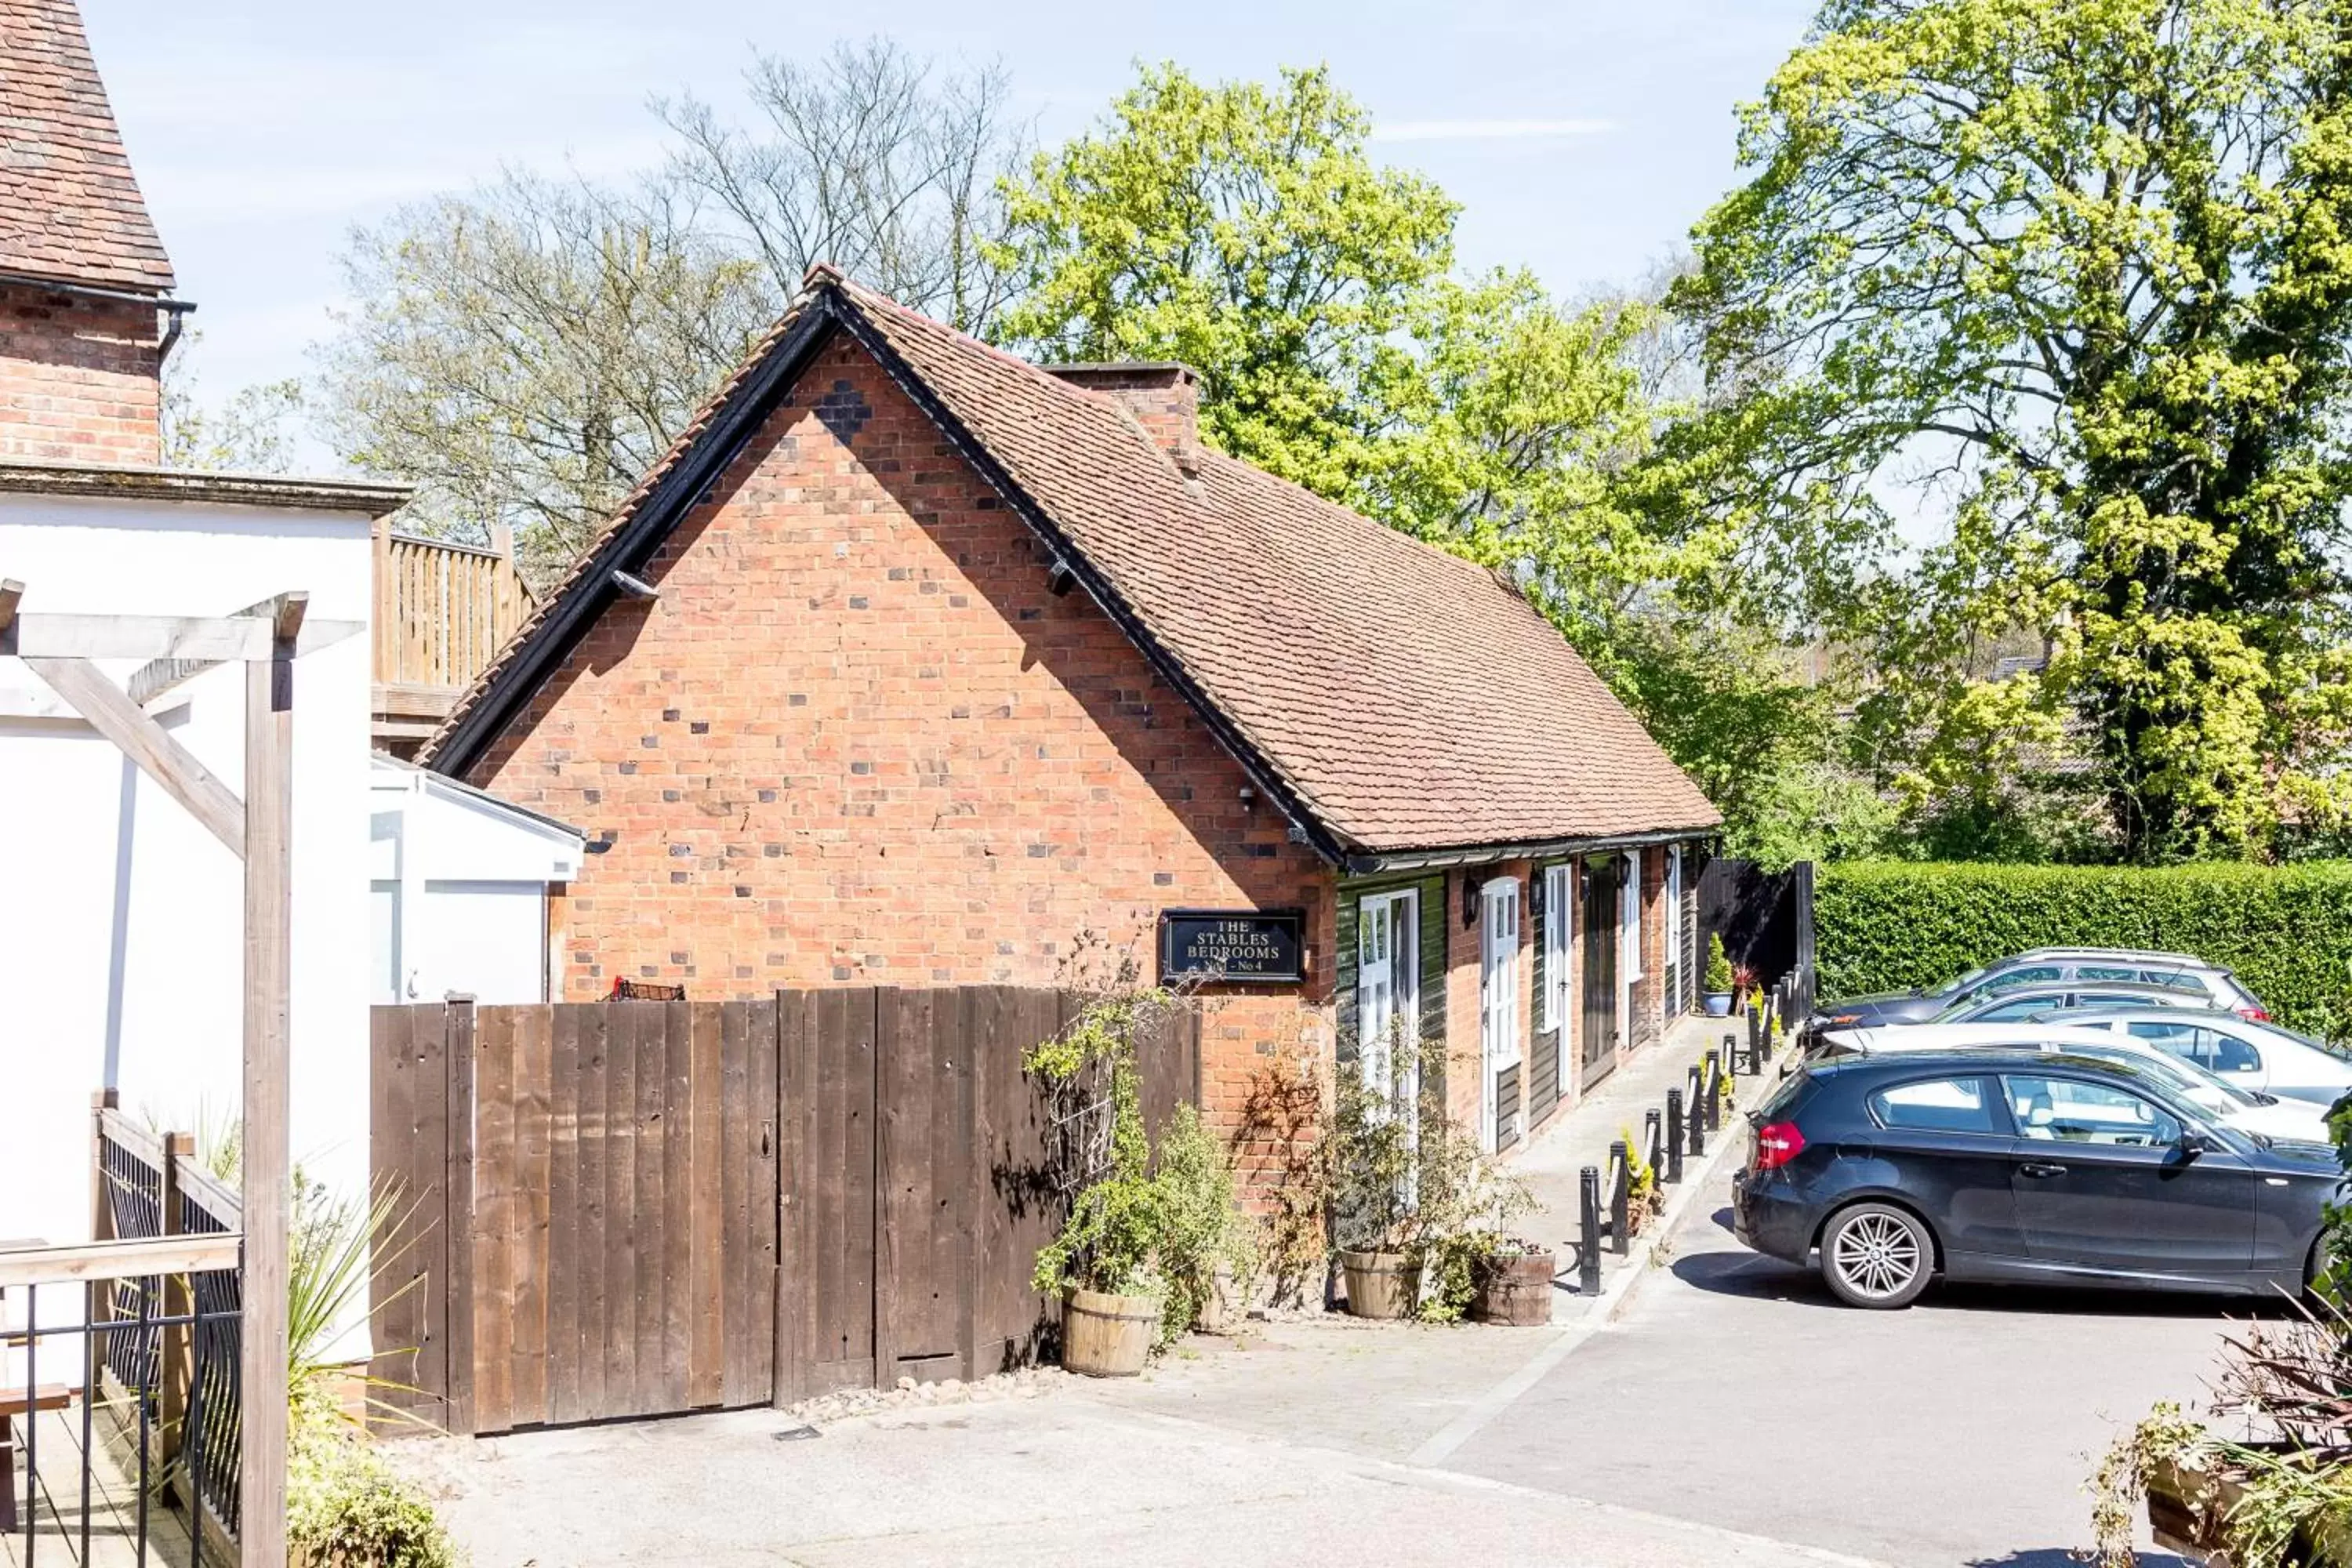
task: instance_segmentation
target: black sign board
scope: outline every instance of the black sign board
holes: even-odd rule
[[[1189,976],[1244,982],[1296,982],[1303,979],[1303,910],[1173,910],[1163,911],[1160,925],[1160,973],[1163,981]]]

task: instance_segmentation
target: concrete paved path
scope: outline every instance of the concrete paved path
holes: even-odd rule
[[[1340,1561],[1414,1568],[1537,1562],[1570,1568],[1770,1568],[1777,1564],[1851,1564],[1853,1560],[1687,1521],[1119,1408],[1113,1400],[1051,1397],[1026,1404],[943,1407],[836,1424],[814,1440],[777,1442],[787,1418],[762,1411],[458,1444],[402,1445],[402,1463],[445,1494],[444,1512],[480,1568],[693,1563],[699,1565],[801,1564],[898,1568],[964,1563],[1048,1568],[1182,1568]]]

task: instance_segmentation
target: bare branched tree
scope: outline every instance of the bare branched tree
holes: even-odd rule
[[[987,247],[1004,235],[998,178],[1013,171],[1026,144],[1026,130],[1011,117],[1008,79],[1001,66],[944,72],[888,38],[840,46],[814,66],[761,54],[745,75],[761,123],[749,130],[728,124],[709,105],[690,97],[656,102],[656,111],[683,142],[672,173],[709,195],[731,222],[732,238],[763,260],[777,288],[789,292],[814,261],[832,260],[860,279],[965,331],[982,333],[1008,297],[1010,281]]]
[[[514,173],[478,191],[404,208],[378,228],[355,232],[344,260],[352,301],[335,339],[318,351],[316,421],[346,462],[419,485],[404,525],[478,541],[499,521],[513,529],[526,573],[541,583],[559,574],[793,295],[810,262],[830,258],[866,282],[968,331],[982,331],[1004,300],[1007,281],[985,250],[1003,226],[996,179],[1023,148],[1001,69],[943,73],[890,42],[841,47],[814,66],[763,56],[746,72],[756,116],[745,129],[690,98],[655,106],[680,141],[667,167],[617,186]]]
[[[320,353],[323,425],[343,456],[364,469],[398,475],[420,485],[407,525],[478,540],[495,521],[513,528],[527,572],[541,581],[558,574],[674,437],[719,375],[742,355],[782,303],[764,268],[701,236],[697,192],[660,180],[618,195],[583,183],[513,174],[469,197],[448,197],[401,211],[383,227],[356,233],[345,261],[354,305],[341,317],[341,335]]]

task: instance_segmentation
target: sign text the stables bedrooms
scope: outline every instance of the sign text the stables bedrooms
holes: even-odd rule
[[[1163,981],[1187,976],[1253,982],[1295,982],[1302,979],[1304,913],[1299,910],[1170,910],[1162,912],[1160,946],[1160,973]]]

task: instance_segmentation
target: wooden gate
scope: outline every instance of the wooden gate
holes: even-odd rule
[[[405,1223],[387,1246],[372,1303],[377,1375],[406,1387],[387,1400],[456,1433],[781,1402],[834,1389],[992,1373],[1033,1359],[1051,1341],[1053,1316],[1027,1281],[1035,1253],[1061,1221],[1046,1180],[1043,1109],[1019,1059],[1070,1017],[1077,1000],[1047,989],[883,987],[780,993],[772,999],[720,1003],[632,1002],[477,1008],[463,1003],[375,1008],[372,1155],[377,1184],[396,1186]],[[1198,1099],[1199,1017],[1188,1009],[1142,1051],[1144,1108],[1155,1131],[1175,1103]]]

